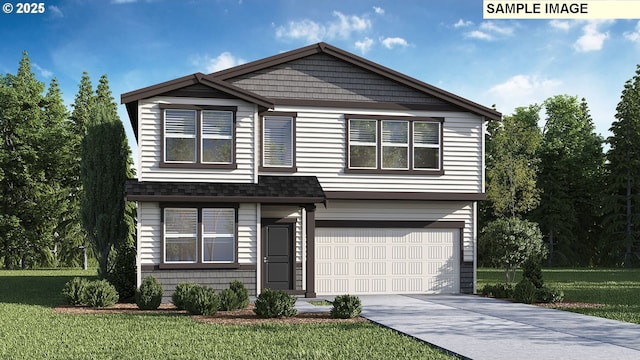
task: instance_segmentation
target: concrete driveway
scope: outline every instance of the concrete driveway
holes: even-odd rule
[[[632,324],[522,304],[517,304],[499,300],[467,295],[390,295],[386,296],[360,296],[363,306],[362,315],[370,320],[433,345],[461,357],[478,360],[487,359],[632,359],[640,359],[640,325]]]

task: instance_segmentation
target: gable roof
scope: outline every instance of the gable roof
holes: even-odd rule
[[[125,104],[135,134],[137,139],[138,119],[137,105],[139,100],[150,98],[155,96],[172,94],[183,89],[190,88],[194,90],[210,89],[215,91],[219,94],[236,98],[258,105],[260,111],[271,109],[277,104],[291,104],[288,100],[259,94],[257,90],[251,90],[238,79],[273,68],[282,67],[313,56],[323,55],[338,60],[363,72],[373,74],[385,81],[391,83],[411,89],[417,94],[433,100],[436,104],[430,109],[450,110],[454,109],[473,113],[491,120],[498,120],[502,117],[499,112],[426,83],[323,42],[318,43],[206,75],[201,73],[196,73],[140,89],[125,93],[121,95],[121,103]],[[314,101],[295,99],[294,104],[307,104],[312,105]],[[362,105],[368,107],[375,107],[376,102],[369,102]]]
[[[444,101],[462,109],[485,117],[491,120],[499,120],[502,115],[497,111],[451,93],[376,63],[323,42],[304,47],[231,68],[206,75],[207,78],[216,78],[228,82],[233,79],[249,74],[318,54],[325,54],[343,61],[347,63],[426,94]]]
[[[133,91],[125,93],[121,95],[121,103],[125,104],[136,138],[138,137],[137,130],[138,117],[137,104],[138,100],[149,98],[167,93],[176,90],[199,84],[211,89],[216,90],[221,92],[257,105],[264,110],[274,107],[273,102],[257,94],[238,87],[215,78],[208,78],[202,73],[196,73]]]

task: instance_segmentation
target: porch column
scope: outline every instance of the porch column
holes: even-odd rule
[[[316,298],[315,287],[315,209],[316,209],[315,205],[305,205],[306,215],[306,285],[305,298]]]

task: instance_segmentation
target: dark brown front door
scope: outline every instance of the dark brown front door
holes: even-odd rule
[[[263,229],[263,272],[264,288],[287,290],[293,289],[293,274],[292,270],[293,256],[293,224],[268,224]]]

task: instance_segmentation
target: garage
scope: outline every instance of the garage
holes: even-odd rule
[[[353,294],[358,295],[374,294],[423,293],[460,293],[460,229],[368,228],[317,227],[315,235],[315,244],[316,290],[319,295]]]

